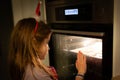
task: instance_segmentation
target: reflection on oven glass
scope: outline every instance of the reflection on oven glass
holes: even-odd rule
[[[70,36],[68,37],[64,37],[63,46],[62,46],[64,51],[68,51],[76,53],[78,53],[78,51],[80,51],[84,53],[82,54],[86,54],[84,55],[92,57],[102,59],[102,39],[93,38],[81,37],[74,36]]]

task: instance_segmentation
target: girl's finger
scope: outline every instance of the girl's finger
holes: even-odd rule
[[[83,59],[83,55],[81,51],[79,51],[77,55],[77,60],[81,60],[82,57]]]

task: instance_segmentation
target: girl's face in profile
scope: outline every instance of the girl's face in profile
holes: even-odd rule
[[[39,53],[38,54],[41,60],[44,60],[47,53],[48,53],[49,49],[50,49],[48,44],[51,36],[51,34],[48,34],[50,35],[46,38],[44,40],[40,46],[39,49]]]

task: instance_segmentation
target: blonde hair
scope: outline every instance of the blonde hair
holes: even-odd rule
[[[25,69],[28,64],[33,64],[31,65],[37,66],[44,69],[48,74],[50,74],[51,77],[53,75],[48,71],[46,66],[40,61],[42,60],[38,61],[38,54],[36,52],[39,46],[43,41],[44,39],[48,37],[48,36],[51,32],[51,30],[49,26],[42,21],[38,22],[38,27],[35,33],[34,31],[36,23],[36,20],[33,18],[26,18],[21,20],[20,20],[16,25],[13,30],[12,34],[11,35],[10,46],[9,55],[9,59],[10,69],[12,80],[22,80],[25,70]]]

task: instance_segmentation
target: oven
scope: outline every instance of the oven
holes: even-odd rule
[[[74,80],[77,73],[77,71],[75,67],[76,56],[78,52],[79,51],[83,52],[84,55],[86,55],[87,61],[87,71],[85,75],[85,79],[83,80],[111,80],[112,74],[112,58],[113,52],[113,25],[111,22],[101,21],[97,20],[94,16],[97,15],[94,10],[95,10],[95,6],[92,1],[88,0],[87,2],[77,0],[75,0],[79,2],[73,2],[76,4],[72,4],[69,2],[60,2],[55,1],[55,3],[47,3],[46,7],[47,13],[47,21],[50,25],[52,29],[53,34],[52,32],[50,43],[49,42],[50,49],[49,54],[50,65],[55,67],[58,74],[58,76],[59,80]]]

